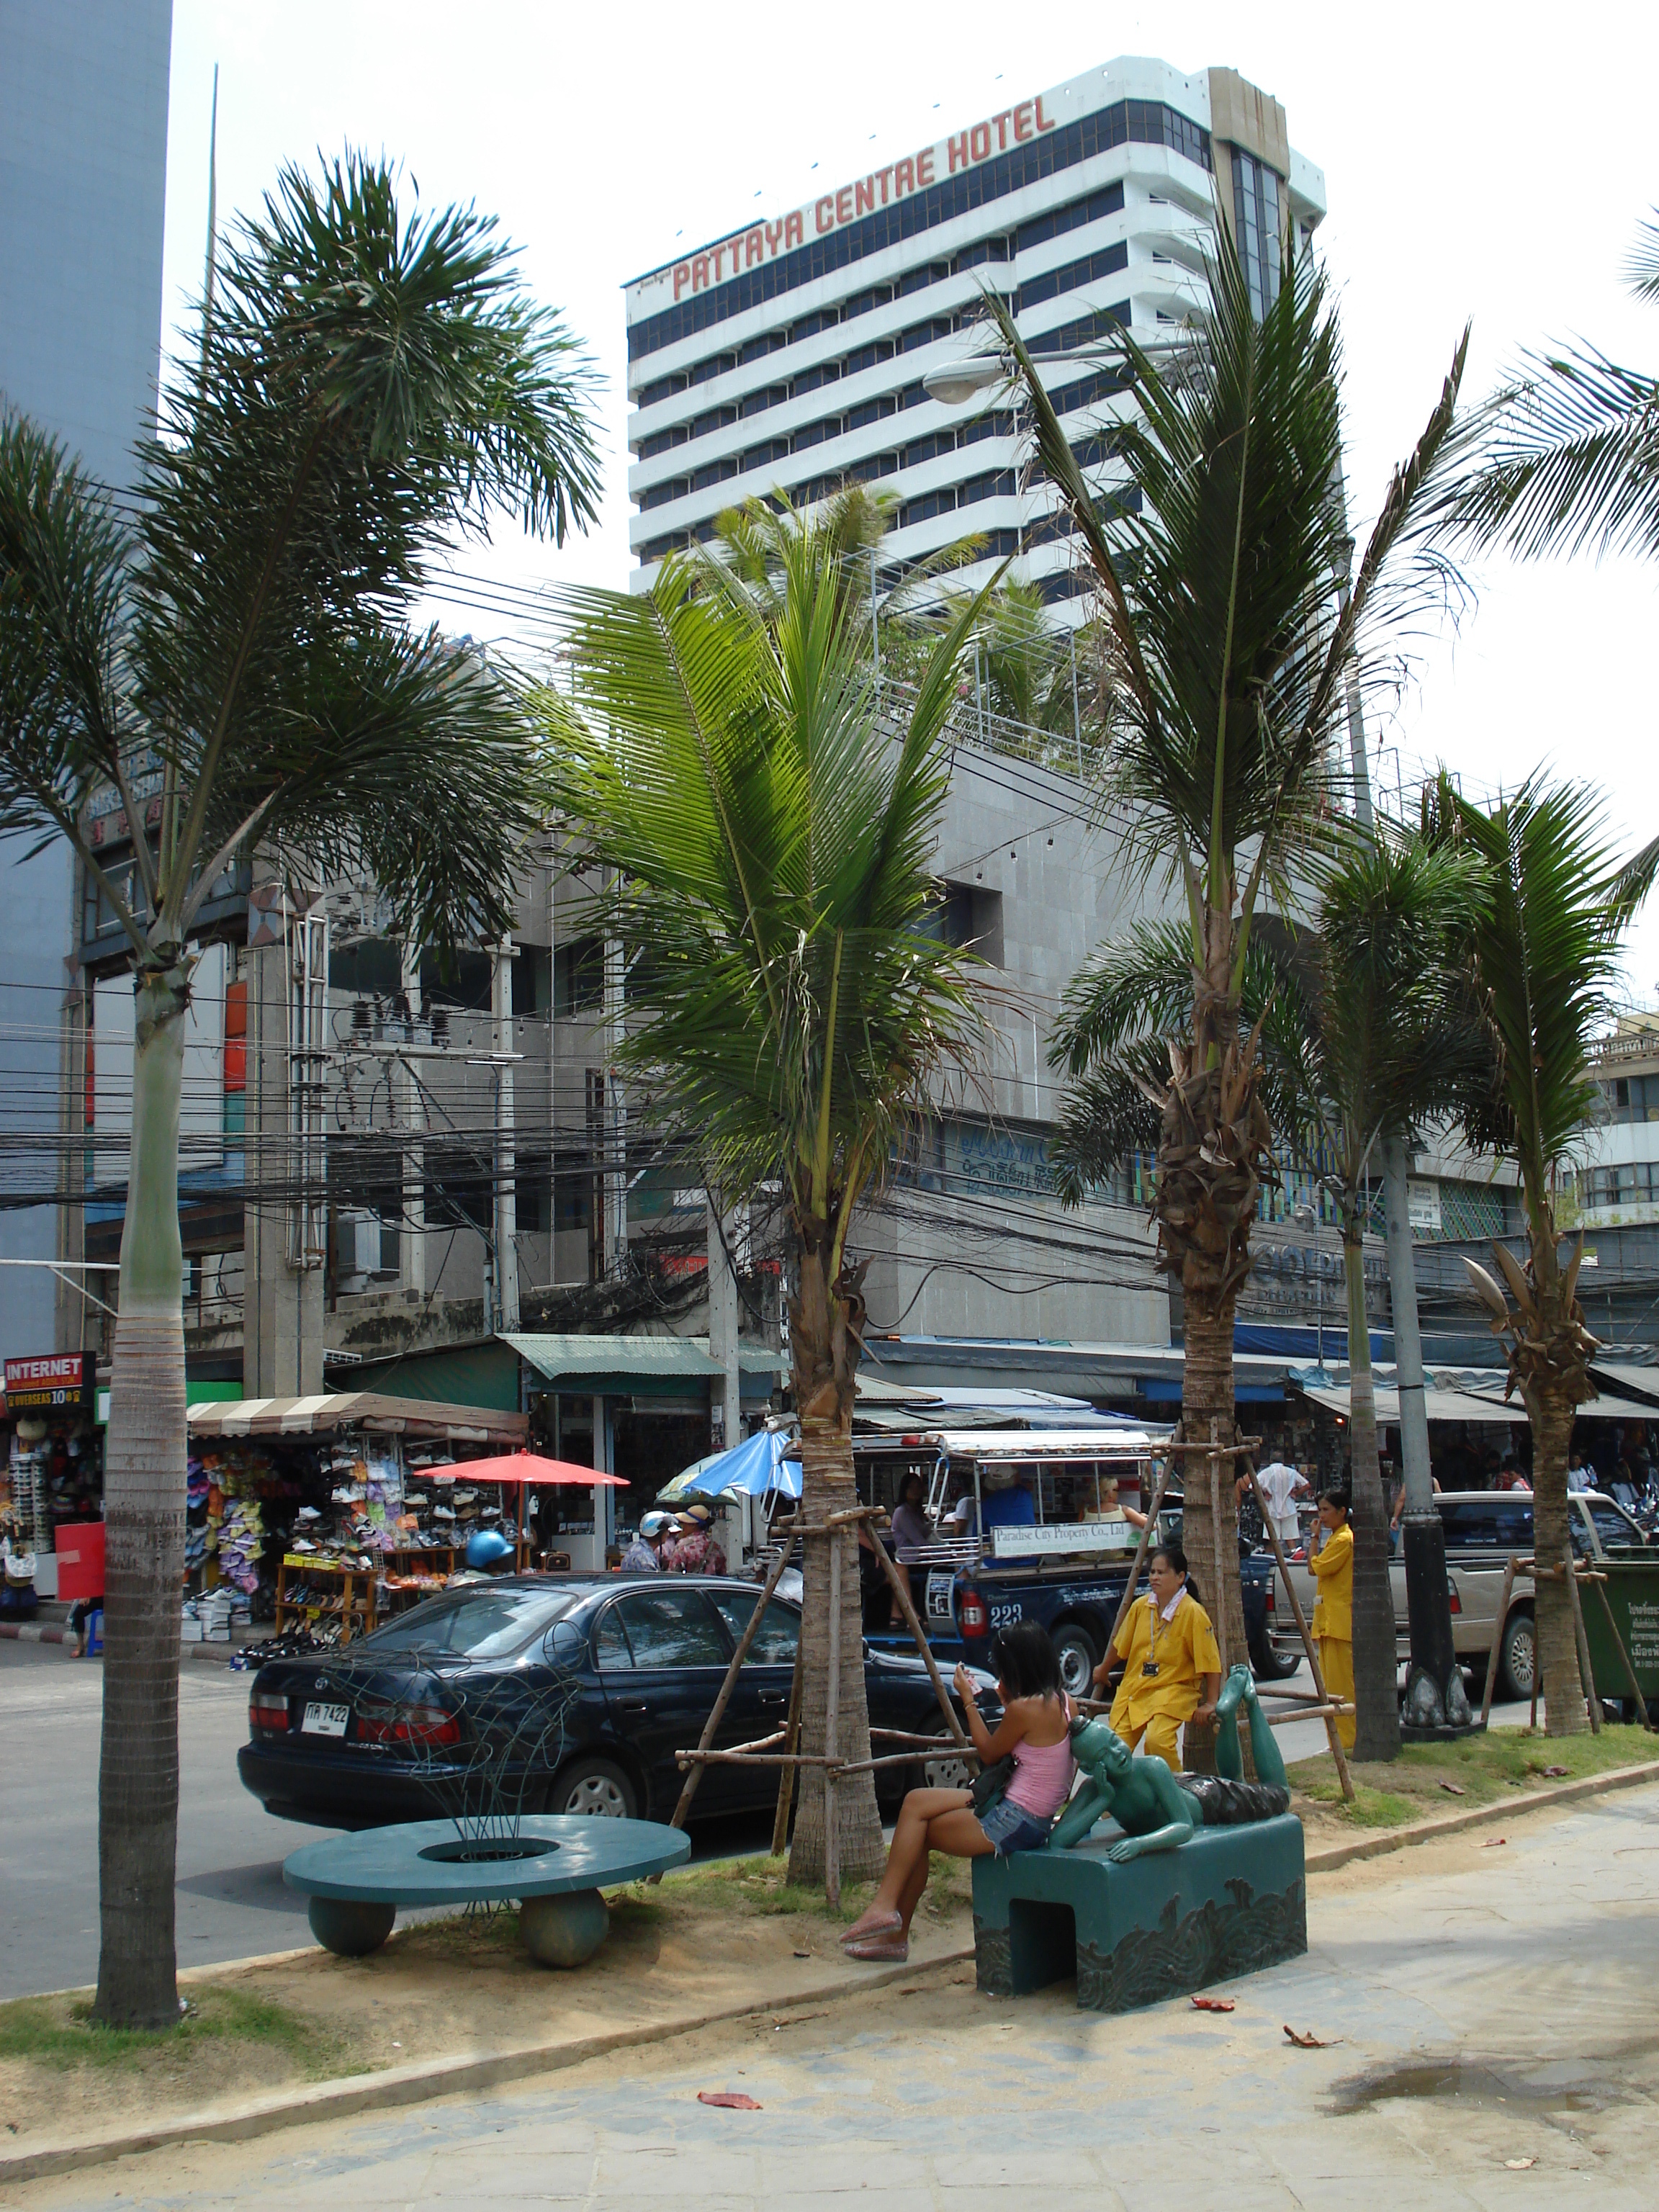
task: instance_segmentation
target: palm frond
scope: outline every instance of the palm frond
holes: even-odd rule
[[[1558,356],[1525,357],[1522,378],[1497,397],[1490,459],[1472,479],[1461,504],[1461,527],[1471,543],[1504,543],[1528,556],[1558,550],[1571,556],[1592,545],[1601,553],[1659,553],[1659,380],[1615,363],[1593,348],[1577,345]]]

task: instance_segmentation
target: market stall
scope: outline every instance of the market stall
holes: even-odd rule
[[[524,1442],[525,1416],[495,1410],[348,1392],[294,1399],[218,1401],[190,1407],[185,1640],[228,1640],[235,1621],[270,1622],[278,1640],[294,1651],[333,1648],[368,1633],[382,1620],[443,1587],[458,1564],[472,1526],[489,1517],[426,1479],[434,1468],[453,1465],[457,1445],[472,1445],[484,1455]]]
[[[470,1512],[477,1525],[495,1526],[514,1542],[516,1572],[536,1567],[562,1570],[571,1566],[570,1553],[556,1545],[538,1544],[537,1534],[542,1494],[574,1489],[628,1488],[626,1480],[584,1465],[523,1451],[428,1468],[422,1480],[447,1487],[458,1516]],[[499,1492],[496,1504],[479,1504],[479,1492],[490,1487]],[[557,1533],[556,1519],[544,1534]]]

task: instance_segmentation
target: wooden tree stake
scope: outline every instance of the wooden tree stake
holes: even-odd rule
[[[1494,1641],[1488,1660],[1480,1717],[1480,1727],[1484,1729],[1487,1726],[1493,1698],[1499,1651],[1518,1564],[1517,1557],[1511,1555],[1507,1561],[1498,1614]],[[1534,1647],[1534,1680],[1536,1674],[1536,1655]]]
[[[1246,1455],[1244,1462],[1250,1479],[1254,1496],[1279,1569],[1291,1608],[1304,1648],[1316,1689],[1322,1701],[1329,1702],[1314,1643],[1289,1573],[1289,1568],[1278,1531],[1261,1488],[1253,1457]],[[1353,1802],[1355,1794],[1344,1751],[1338,1734],[1334,1705],[1325,1716],[1328,1742],[1345,1802]]]

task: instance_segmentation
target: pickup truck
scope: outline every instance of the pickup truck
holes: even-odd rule
[[[1481,1684],[1496,1652],[1498,1698],[1519,1700],[1531,1698],[1535,1677],[1533,1581],[1529,1576],[1516,1576],[1504,1621],[1497,1620],[1505,1569],[1510,1557],[1530,1558],[1533,1548],[1533,1507],[1529,1492],[1443,1492],[1435,1498],[1444,1527],[1455,1646],[1464,1665]],[[1613,1500],[1599,1493],[1575,1493],[1569,1501],[1573,1545],[1577,1555],[1593,1559],[1653,1552],[1638,1524]],[[1404,1562],[1397,1553],[1389,1568],[1400,1659],[1409,1657],[1409,1641]],[[1302,1553],[1288,1563],[1299,1601],[1310,1616],[1316,1597],[1314,1577]],[[1283,1626],[1295,1633],[1286,1607]]]
[[[1122,1493],[1150,1499],[1152,1459],[1170,1432],[1123,1424],[1077,1431],[939,1431],[854,1445],[861,1491],[884,1504],[911,1471],[924,1474],[936,1528],[950,1528],[945,1503],[954,1491],[973,1498],[966,1532],[897,1555],[909,1570],[930,1645],[939,1662],[988,1666],[989,1641],[1000,1629],[1024,1620],[1037,1620],[1053,1635],[1067,1692],[1084,1696],[1107,1645],[1128,1577],[1139,1531],[1118,1510]],[[1247,1641],[1252,1666],[1261,1679],[1277,1680],[1294,1672],[1302,1654],[1278,1647],[1275,1571],[1270,1556],[1244,1553],[1241,1566]],[[998,1498],[1006,1500],[1014,1469],[1029,1498],[1024,1521],[997,1522]],[[1160,1532],[1178,1536],[1182,1500],[1166,1494]],[[866,1632],[868,1643],[908,1649],[908,1636]]]

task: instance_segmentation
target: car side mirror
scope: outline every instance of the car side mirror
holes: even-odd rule
[[[555,1623],[544,1639],[543,1649],[544,1657],[551,1664],[572,1668],[580,1666],[586,1655],[587,1638],[574,1621],[561,1620]]]

